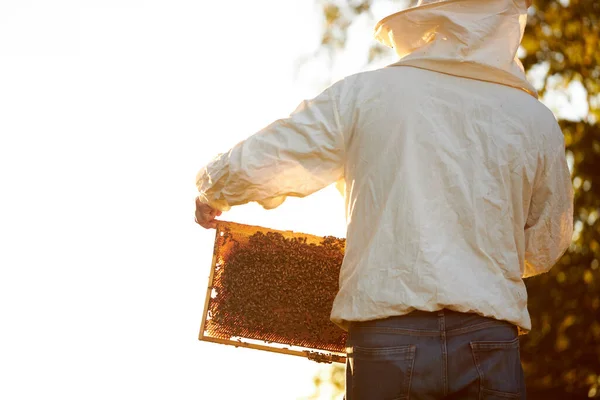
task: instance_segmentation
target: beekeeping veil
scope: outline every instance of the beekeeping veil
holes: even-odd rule
[[[417,6],[391,15],[380,21],[375,28],[375,37],[381,43],[394,49],[400,59],[395,65],[411,66],[469,78],[497,83],[518,88],[537,97],[536,89],[527,81],[522,64],[516,55],[522,39],[527,19],[527,10],[531,0],[420,0]]]

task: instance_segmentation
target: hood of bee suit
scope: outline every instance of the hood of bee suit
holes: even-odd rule
[[[522,63],[517,57],[517,51],[522,39],[527,19],[527,8],[531,4],[530,0],[421,0],[417,6],[391,15],[380,21],[375,28],[375,38],[384,45],[393,48],[401,60],[391,66],[399,66],[403,65],[426,69],[463,77],[497,83],[518,88],[537,98],[537,93],[534,87],[527,81]]]

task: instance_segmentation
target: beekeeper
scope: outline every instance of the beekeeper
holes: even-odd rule
[[[516,54],[526,25],[527,0],[422,0],[417,6],[386,17],[375,28],[376,39],[395,50],[400,60],[385,68],[349,76],[298,107],[288,118],[276,121],[213,160],[197,174],[196,221],[205,228],[214,228],[216,217],[233,206],[254,201],[269,209],[279,206],[287,196],[305,196],[344,179],[347,226],[346,254],[340,273],[340,287],[331,312],[331,320],[349,332],[346,400],[408,398],[413,399],[470,398],[525,398],[525,386],[520,362],[518,334],[531,329],[524,278],[547,272],[568,248],[572,237],[573,191],[565,155],[564,138],[552,112],[538,100],[535,88],[528,82]]]

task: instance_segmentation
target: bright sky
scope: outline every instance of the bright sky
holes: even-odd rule
[[[0,230],[1,237],[0,316],[0,399],[60,399],[300,399],[313,393],[312,379],[322,366],[306,359],[197,341],[215,231],[204,231],[192,222],[196,171],[213,157],[274,120],[290,113],[302,99],[314,96],[332,80],[356,71],[363,62],[347,63],[330,74],[323,64],[310,62],[297,74],[298,60],[316,50],[320,37],[320,21],[316,2],[303,0],[286,1],[96,0],[12,0],[0,2]],[[343,200],[332,187],[304,200],[293,199],[270,213],[255,205],[244,206],[222,216],[228,220],[316,234],[344,236]],[[365,25],[365,44],[371,40]]]
[[[298,73],[298,61],[318,48],[321,21],[314,1],[300,0],[210,1],[174,0],[10,0],[0,3],[0,259],[0,399],[60,399],[302,399],[313,393],[312,378],[322,367],[306,359],[197,341],[215,231],[204,231],[193,223],[194,178],[197,170],[215,156],[277,118],[288,115],[302,99],[312,97],[332,81],[364,68],[364,57],[345,56],[331,73],[323,63],[309,61]],[[332,187],[305,199],[291,199],[278,209],[268,212],[255,205],[241,206],[222,216],[227,220],[324,235],[344,236],[343,200]],[[356,26],[355,54],[364,55],[370,42],[370,21]],[[374,9],[376,19],[395,9]]]

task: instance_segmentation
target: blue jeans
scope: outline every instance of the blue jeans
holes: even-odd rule
[[[347,344],[348,359],[346,369],[346,400],[425,400],[444,399],[448,400],[469,399],[490,400],[525,399],[525,384],[520,359],[518,332],[516,327],[510,323],[476,315],[444,310],[434,312],[415,311],[407,315],[380,320],[352,323],[349,329]]]

